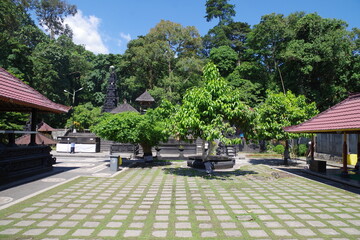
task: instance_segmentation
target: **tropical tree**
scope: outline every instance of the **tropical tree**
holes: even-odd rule
[[[67,120],[66,127],[73,127],[79,130],[89,129],[91,126],[96,125],[100,118],[101,114],[101,108],[99,107],[95,107],[90,103],[92,102],[87,102],[87,103],[79,105],[73,108],[72,112],[72,116]]]
[[[152,158],[152,148],[161,142],[165,142],[168,140],[169,134],[166,127],[166,118],[163,118],[164,114],[166,115],[167,111],[160,107],[156,109],[150,109],[143,115],[133,112],[127,112],[111,115],[113,114],[106,114],[100,121],[100,122],[91,128],[93,132],[102,138],[118,142],[125,143],[140,144],[144,153],[144,157]]]
[[[77,9],[75,5],[68,4],[65,0],[25,0],[24,2],[29,4],[28,5],[34,9],[40,25],[50,32],[50,36],[53,40],[56,35],[60,35],[64,34],[71,37],[72,35],[71,29],[66,25],[64,23],[64,18],[69,15],[74,15],[77,13]]]
[[[0,2],[0,56],[0,66],[13,74],[18,78],[27,82],[30,83],[32,78],[32,67],[31,54],[37,44],[45,40],[46,36],[34,23],[24,7],[24,6],[12,0],[5,0]]]
[[[229,139],[228,137],[234,133],[236,127],[240,127],[245,132],[250,129],[252,117],[252,112],[248,106],[241,101],[240,93],[230,86],[225,79],[221,78],[218,70],[214,64],[210,62],[204,68],[203,74],[205,83],[203,87],[196,87],[188,90],[183,98],[183,103],[176,112],[173,117],[173,126],[172,130],[173,134],[181,139],[186,141],[190,136],[195,139],[199,137],[203,140],[203,160],[207,160],[209,155],[213,150],[215,146],[213,141],[218,140],[226,144],[238,142],[241,139]],[[205,143],[207,142],[209,146],[209,150],[205,153]]]
[[[217,18],[219,19],[219,25],[224,25],[229,23],[232,22],[232,18],[236,13],[234,9],[236,5],[230,4],[229,5],[228,0],[207,0],[206,3],[206,14],[205,18],[209,23],[212,19]]]
[[[324,110],[330,106],[338,102],[346,96],[348,91],[353,85],[349,84],[356,75],[353,67],[356,60],[356,45],[353,36],[355,34],[346,30],[347,25],[343,20],[322,18],[317,13],[307,14],[301,12],[297,12],[286,16],[279,14],[271,14],[263,16],[259,24],[255,25],[252,31],[247,36],[247,54],[256,61],[265,67],[266,81],[263,85],[263,89],[271,89],[275,91],[281,91],[285,94],[288,89],[295,93],[304,95],[312,101],[317,102],[319,109]]]
[[[285,127],[299,124],[309,119],[318,113],[315,102],[308,103],[303,95],[297,96],[290,91],[289,90],[286,94],[269,91],[267,93],[267,97],[263,103],[258,106],[255,110],[257,116],[255,123],[255,131],[256,137],[260,140],[285,140],[284,164],[287,165],[289,156],[289,145],[288,140],[298,137],[300,135],[286,132],[282,129]]]
[[[122,69],[124,80],[122,87],[125,93],[131,93],[132,101],[147,88],[156,100],[168,99],[175,103],[179,101],[186,88],[191,87],[197,84],[198,77],[201,73],[202,61],[199,56],[201,51],[202,43],[201,37],[196,28],[191,26],[185,27],[179,24],[162,20],[147,34],[129,42],[128,47],[124,55],[124,62],[122,65]]]
[[[247,47],[246,48],[246,43],[247,35],[251,30],[249,24],[242,22],[232,22],[226,25],[217,25],[210,29],[207,34],[203,37],[204,51],[207,57],[212,48],[217,48],[223,46],[228,46],[232,48],[238,55],[238,61],[239,63],[246,60],[245,52]]]
[[[227,46],[222,46],[218,48],[213,48],[210,52],[210,59],[217,67],[222,77],[226,77],[231,73],[234,71],[238,59],[238,55],[237,54],[231,47]]]

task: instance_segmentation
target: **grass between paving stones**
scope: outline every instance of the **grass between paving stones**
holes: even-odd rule
[[[7,229],[17,228],[16,223],[26,220],[35,222],[11,235],[2,234],[0,238],[15,239],[40,239],[49,238],[68,239],[72,238],[89,239],[158,239],[152,235],[166,230],[166,235],[161,239],[184,239],[180,231],[191,231],[191,239],[299,239],[341,237],[345,239],[356,239],[360,237],[353,229],[358,229],[360,221],[360,203],[358,195],[294,176],[276,171],[264,165],[246,165],[235,171],[216,173],[212,176],[207,176],[205,172],[185,167],[186,162],[173,162],[169,164],[141,165],[124,172],[113,178],[82,177],[8,208],[0,211],[0,220],[12,220],[12,222],[0,227],[0,232]],[[28,230],[45,228],[43,233],[34,236],[24,235]],[[44,214],[43,209],[56,209],[39,219],[28,217],[35,214]],[[49,235],[55,229],[67,229],[67,233],[60,236]],[[81,229],[93,231],[87,236],[76,236],[76,232]],[[103,230],[116,230],[115,236],[101,236]],[[331,236],[318,230],[330,229],[337,232],[337,235]],[[124,237],[129,231],[142,231],[138,236]],[[237,231],[241,236],[230,237],[225,231]],[[16,218],[8,217],[15,213],[24,213],[24,217]],[[62,223],[72,221],[77,225],[64,227]],[[38,225],[54,222],[53,226],[43,227]],[[55,215],[66,215],[60,219],[51,219]],[[118,227],[109,227],[109,223],[122,224]],[[71,219],[75,216],[87,216],[82,219]],[[278,227],[269,227],[269,224],[278,224]],[[280,236],[279,231],[286,234],[291,236]],[[59,207],[52,207],[54,204],[64,204]],[[159,220],[158,216],[163,216],[166,220]],[[342,223],[348,226],[333,226]],[[208,225],[211,228],[200,228]],[[160,212],[167,209],[168,213]],[[304,235],[308,230],[309,236]],[[349,232],[343,232],[342,228]],[[272,230],[278,230],[277,234]]]

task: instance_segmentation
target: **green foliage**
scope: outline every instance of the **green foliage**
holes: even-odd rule
[[[0,115],[0,130],[24,130],[26,123],[29,119],[29,114],[20,113],[14,112],[1,112]]]
[[[208,22],[215,18],[219,18],[219,25],[223,25],[232,22],[232,18],[236,13],[234,9],[235,5],[230,4],[229,5],[228,0],[207,0],[206,3],[206,11],[207,15],[205,17]]]
[[[232,22],[226,25],[217,25],[208,31],[208,33],[203,37],[203,41],[205,50],[205,54],[208,55],[212,48],[216,48],[222,46],[230,46],[238,55],[238,59],[240,63],[245,57],[246,45],[245,43],[247,38],[247,34],[251,31],[249,24],[242,22]]]
[[[349,80],[356,70],[350,70],[355,62],[354,39],[352,39],[352,33],[346,30],[347,24],[341,20],[321,18],[318,14],[306,14],[302,12],[290,14],[287,18],[281,14],[271,14],[263,16],[260,23],[254,26],[253,30],[247,35],[247,54],[266,67],[268,78],[262,87],[277,91],[281,89],[284,92],[290,90],[295,93],[305,95],[309,100],[317,102],[319,110],[324,110],[345,98],[349,89],[355,85],[356,91],[360,91],[358,83],[353,85],[349,84]]]
[[[69,5],[66,1],[62,0],[33,0],[28,2],[32,4],[30,6],[34,8],[39,21],[40,25],[47,29],[50,33],[51,38],[54,39],[56,35],[64,34],[71,35],[71,31],[68,26],[63,24],[64,18],[69,15],[74,15],[77,13],[77,9],[75,5]]]
[[[220,77],[220,74],[216,67],[213,63],[208,63],[205,67],[203,73],[205,82],[203,87],[199,87],[193,88],[187,91],[183,99],[183,103],[176,112],[173,118],[174,127],[173,128],[173,134],[183,140],[186,140],[190,136],[196,139],[198,137],[211,143],[215,140],[219,140],[224,143],[229,143],[232,141],[226,137],[235,132],[234,126],[240,127],[245,133],[249,128],[253,115],[248,106],[241,101],[239,93],[229,85],[227,81]]]
[[[306,152],[307,152],[307,148],[306,144],[300,144],[296,147],[298,147],[298,155],[301,156],[305,156]]]
[[[160,107],[154,110],[150,109],[143,115],[132,112],[126,112],[113,115],[111,114],[106,114],[97,125],[91,127],[92,132],[105,139],[123,143],[139,143],[143,148],[145,156],[151,154],[151,147],[158,145],[161,141],[167,141],[169,135],[166,126],[166,119],[162,118],[167,115],[167,110]]]
[[[201,50],[202,42],[200,35],[195,27],[184,27],[179,24],[162,20],[147,34],[129,42],[128,47],[124,55],[124,62],[121,67],[125,78],[122,88],[124,92],[134,100],[147,88],[151,94],[154,94],[155,100],[167,99],[175,103],[181,100],[183,94],[187,88],[198,85],[198,81],[203,63],[199,56]]]
[[[101,115],[101,108],[99,107],[95,107],[89,102],[75,107],[74,106],[73,112],[71,118],[67,119],[66,127],[71,128],[69,127],[74,127],[78,130],[81,131],[85,129],[89,129],[90,127],[94,125],[98,122]]]
[[[279,154],[283,154],[285,150],[285,147],[283,145],[279,144],[280,145],[276,145],[275,148],[274,146],[272,150],[277,153]]]
[[[285,140],[297,137],[299,135],[283,131],[283,127],[285,127],[299,124],[309,119],[318,113],[317,109],[314,102],[309,104],[304,96],[301,95],[297,96],[290,91],[285,94],[281,93],[275,93],[271,91],[267,91],[268,95],[264,103],[260,104],[255,110],[257,114],[256,125],[256,134],[258,139],[266,140],[270,140],[274,139],[279,140]]]
[[[236,52],[231,48],[228,46],[222,46],[218,48],[213,48],[210,52],[210,60],[216,65],[220,72],[221,76],[226,77],[235,69],[238,57]]]

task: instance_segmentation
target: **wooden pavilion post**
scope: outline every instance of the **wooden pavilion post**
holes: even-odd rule
[[[343,159],[343,168],[341,174],[344,177],[348,176],[347,159],[348,150],[347,147],[347,135],[345,131],[343,134],[343,157],[342,155]]]
[[[36,131],[36,125],[37,113],[37,109],[32,108],[34,109],[32,109],[31,118],[31,131]],[[36,135],[35,133],[31,133],[30,137],[30,141],[29,146],[35,146],[36,144]]]
[[[355,169],[358,170],[359,170],[360,164],[360,135],[358,132],[357,137],[357,162],[355,166]]]
[[[315,149],[314,151],[315,144],[314,140],[315,142],[315,139],[314,134],[312,134],[311,142],[311,146],[310,151],[311,149],[311,156],[310,154],[311,158],[311,161],[314,161],[314,153]]]

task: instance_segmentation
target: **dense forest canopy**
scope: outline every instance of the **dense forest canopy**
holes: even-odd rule
[[[180,103],[187,89],[203,86],[202,69],[209,60],[216,64],[222,76],[234,87],[241,92],[241,99],[254,108],[266,98],[266,90],[304,95],[309,101],[316,102],[319,110],[324,110],[342,100],[351,92],[360,92],[360,29],[347,30],[348,24],[342,20],[324,18],[315,13],[296,12],[287,16],[274,13],[263,16],[258,24],[251,26],[244,22],[237,22],[235,8],[225,0],[206,0],[205,6],[204,21],[217,21],[217,25],[202,37],[194,26],[186,26],[163,19],[145,35],[130,41],[124,54],[95,54],[73,43],[71,29],[63,24],[64,16],[76,14],[76,6],[68,4],[62,0],[1,0],[0,5],[0,66],[28,84],[50,99],[58,103],[75,106],[80,105],[99,107],[103,105],[110,65],[115,66],[118,79],[119,100],[126,99],[131,104],[145,90],[149,91],[158,103],[165,99],[175,103]],[[64,127],[69,116],[58,116],[46,115],[42,116],[53,127]],[[8,122],[13,117],[18,124],[7,125],[10,128],[21,127],[19,114],[1,114],[0,123]],[[39,23],[46,27],[47,32],[43,32],[30,16],[30,11],[34,11]],[[71,92],[81,88],[73,103],[71,95],[63,90]]]

